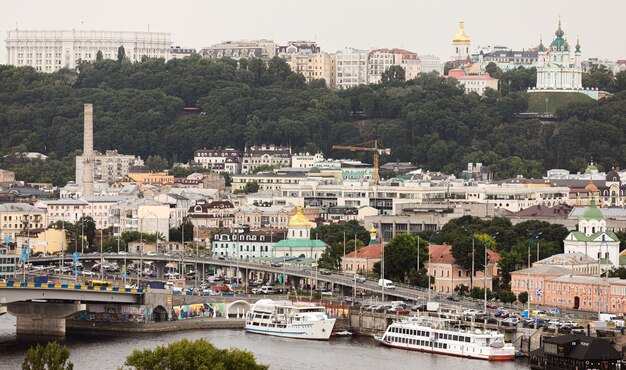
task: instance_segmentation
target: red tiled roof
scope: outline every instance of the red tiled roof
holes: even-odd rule
[[[372,244],[359,249],[358,248],[358,252],[353,251],[345,256],[345,259],[352,258],[358,258],[377,259],[381,259],[382,256],[383,244]]]
[[[455,260],[453,256],[452,257],[451,245],[429,245],[429,250],[431,261],[431,263],[454,264]],[[498,262],[500,259],[500,255],[493,251],[488,249],[487,252],[489,256],[489,262]]]

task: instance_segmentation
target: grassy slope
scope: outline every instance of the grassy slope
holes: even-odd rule
[[[585,102],[593,99],[583,94],[571,92],[536,92],[528,94],[529,98],[529,105],[526,112],[539,113],[544,113],[546,110],[546,106],[545,99],[548,98],[548,112],[553,113],[558,109],[570,103]]]

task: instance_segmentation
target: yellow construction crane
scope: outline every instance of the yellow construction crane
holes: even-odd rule
[[[351,146],[337,145],[333,145],[332,149],[341,149],[353,151],[365,151],[373,153],[374,177],[374,184],[378,185],[379,179],[379,155],[385,154],[389,155],[391,151],[389,148],[378,148],[378,142],[379,141],[375,140],[364,143],[357,145],[363,145],[373,143],[372,147]]]

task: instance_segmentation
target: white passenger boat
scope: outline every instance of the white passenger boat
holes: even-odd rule
[[[383,335],[374,337],[382,344],[396,348],[456,356],[493,361],[504,361],[515,360],[515,349],[512,344],[504,342],[504,335],[496,331],[484,330],[473,328],[463,328],[446,319],[426,317],[410,317],[403,320],[392,323]]]
[[[332,318],[328,318],[325,307],[312,305],[307,303],[294,303],[290,301],[275,301],[268,299],[261,299],[254,304],[251,309],[246,315],[245,326],[246,331],[254,333],[285,337],[303,339],[328,340],[331,335],[336,319]]]

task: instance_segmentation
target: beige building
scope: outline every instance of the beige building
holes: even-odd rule
[[[11,171],[0,169],[0,183],[10,182],[14,182],[15,180],[15,173]]]
[[[376,230],[372,228],[370,232],[371,239],[370,244],[347,254],[342,259],[342,271],[351,271],[357,273],[368,273],[373,271],[374,264],[381,261],[384,245],[376,241]]]
[[[67,251],[68,245],[66,234],[63,230],[55,229],[40,229],[34,230],[29,233],[28,231],[23,231],[16,235],[16,243],[19,249],[28,246],[29,250],[34,254],[37,253],[54,254],[62,251]]]
[[[289,220],[290,212],[295,208],[291,206],[274,206],[264,207],[252,205],[238,206],[234,212],[235,224],[240,225],[248,225],[251,230],[266,228],[277,229],[286,229]]]
[[[140,186],[145,184],[162,185],[169,185],[174,183],[174,175],[169,175],[165,172],[131,172],[127,175],[129,182],[133,182]],[[125,182],[123,178],[122,183]]]
[[[487,252],[488,256],[487,273],[486,277],[483,271],[474,271],[474,276],[472,280],[471,275],[471,270],[464,269],[459,265],[455,263],[455,259],[452,255],[452,245],[429,245],[430,260],[424,262],[424,266],[430,275],[436,278],[432,287],[433,291],[445,294],[453,294],[456,287],[463,285],[469,287],[476,287],[483,288],[486,281],[487,289],[493,290],[493,278],[498,275],[498,270],[497,263],[500,259],[499,254],[488,249]],[[484,247],[477,243],[476,247],[477,253],[484,253]]]
[[[47,227],[46,211],[25,203],[6,203],[4,204],[0,204],[0,218],[1,224],[0,235],[3,242],[7,238],[11,241],[16,241],[16,235],[25,230],[33,229],[41,229]]]
[[[308,83],[317,79],[324,79],[326,82],[328,87],[333,88],[335,76],[334,75],[334,56],[324,52],[313,54],[308,53],[298,54],[289,55],[288,63],[292,71],[296,73],[301,73],[305,78]]]

